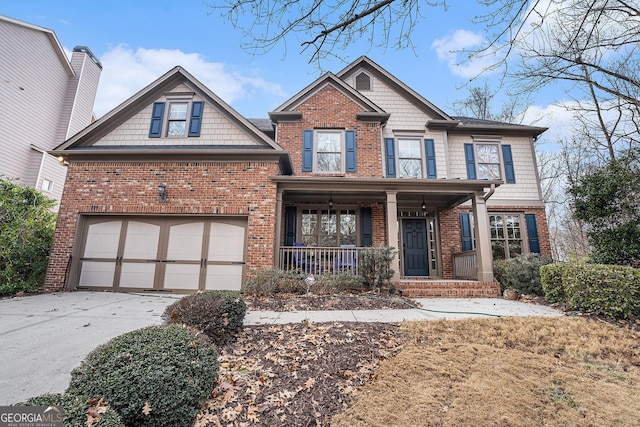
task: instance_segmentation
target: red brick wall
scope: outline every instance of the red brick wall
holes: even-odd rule
[[[302,113],[302,120],[294,122],[282,122],[278,124],[278,144],[290,152],[295,175],[313,175],[312,172],[302,172],[302,145],[303,131],[321,128],[356,130],[356,172],[344,174],[350,177],[382,177],[382,171],[381,132],[380,123],[361,122],[356,119],[356,114],[365,110],[349,98],[329,84],[294,110]],[[324,172],[317,175],[328,176]]]
[[[246,260],[246,272],[259,268],[267,268],[273,265],[276,195],[276,185],[268,179],[279,173],[278,162],[74,162],[69,166],[65,188],[60,207],[45,286],[49,289],[59,289],[63,287],[76,234],[79,215],[83,213],[102,214],[187,215],[201,214],[248,217]],[[157,195],[157,187],[162,181],[167,185],[168,199],[162,204]]]

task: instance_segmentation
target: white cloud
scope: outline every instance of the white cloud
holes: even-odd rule
[[[120,44],[111,49],[99,58],[103,66],[94,109],[96,115],[100,117],[174,67],[180,65],[206,86],[228,103],[232,104],[244,97],[254,96],[258,93],[263,96],[281,98],[286,96],[285,92],[280,85],[266,81],[258,75],[250,75],[234,70],[226,64],[217,62],[209,62],[201,55],[197,53],[186,53],[179,50],[157,49],[148,49],[140,48],[135,51],[124,44]]]
[[[440,61],[447,62],[450,70],[453,74],[465,78],[472,78],[477,76],[484,71],[495,62],[494,56],[490,54],[481,55],[473,58],[467,58],[464,52],[481,46],[485,41],[484,37],[480,34],[464,30],[456,30],[453,34],[437,39],[432,43],[431,48],[435,50]]]

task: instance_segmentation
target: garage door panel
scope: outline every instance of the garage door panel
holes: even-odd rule
[[[189,223],[170,226],[167,250],[167,259],[172,260],[200,260],[202,252],[202,243],[204,226],[203,222]]]
[[[89,258],[116,258],[119,244],[122,221],[108,221],[89,225],[87,232],[84,252],[82,257]]]
[[[209,265],[207,269],[206,278],[206,283],[205,290],[240,290],[242,282],[243,272],[243,265]]]
[[[116,264],[113,262],[87,261],[82,261],[81,266],[81,270],[79,282],[79,286],[88,287],[112,287],[114,282]]]
[[[154,287],[154,283],[156,271],[156,264],[128,263],[123,263],[121,269],[119,286],[125,288],[143,288],[150,289]]]
[[[123,258],[136,259],[153,259],[157,258],[158,247],[160,234],[160,225],[134,221],[129,221],[127,227],[125,246],[123,254]]]
[[[192,290],[198,290],[200,278],[200,264],[168,264],[165,266],[164,283],[164,288],[167,289]]]
[[[245,229],[243,226],[224,223],[212,223],[210,227],[210,234],[208,256],[208,260],[223,261],[242,261],[244,257],[245,237]]]

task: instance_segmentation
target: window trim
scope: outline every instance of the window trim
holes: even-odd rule
[[[346,166],[346,133],[344,129],[330,129],[313,129],[313,158],[312,162],[313,166],[312,171],[319,174],[345,174]],[[336,171],[327,171],[319,169],[318,156],[319,153],[318,148],[319,137],[321,133],[331,133],[340,135],[340,170]],[[339,153],[335,151],[325,152],[328,153]]]
[[[500,142],[491,141],[479,141],[474,143],[474,149],[476,169],[476,179],[483,180],[490,180],[490,178],[480,178],[480,165],[494,165],[497,163],[480,162],[480,157],[477,149],[481,146],[491,146],[496,147],[496,151],[498,159],[498,171],[499,175],[498,180],[502,180],[504,175],[503,166],[504,164],[501,153],[502,149],[501,148],[502,144]]]
[[[303,216],[305,211],[316,210],[316,232],[315,236],[318,243],[321,241],[321,224],[323,212],[333,212],[336,216],[336,244],[335,248],[339,248],[341,244],[340,239],[340,211],[354,211],[355,227],[355,242],[356,246],[360,246],[361,242],[361,221],[360,214],[361,210],[357,207],[353,206],[340,206],[330,209],[326,206],[318,205],[311,205],[307,206],[298,206],[296,214],[296,235],[297,242],[303,242]],[[323,246],[307,246],[310,247],[325,247]]]
[[[192,107],[192,100],[179,99],[167,99],[167,106],[165,109],[165,125],[163,134],[165,138],[184,138],[188,136],[189,121],[191,113]],[[178,105],[181,104],[186,104],[185,116],[184,120],[180,120],[170,119],[170,114],[172,105]],[[169,135],[170,126],[172,122],[179,122],[177,121],[184,122],[184,130],[182,134],[178,135]]]
[[[50,193],[53,191],[53,187],[54,183],[52,180],[45,178],[43,178],[40,187],[41,191],[45,192]],[[49,183],[49,184],[46,189],[45,187],[45,182]]]
[[[521,253],[523,254],[532,253],[529,244],[529,231],[526,222],[526,214],[523,212],[491,211],[487,213],[487,221],[489,225],[489,235],[491,242],[495,240],[502,240],[505,244],[505,259],[509,259],[513,257],[509,254],[508,246],[506,222],[504,219],[505,216],[518,216],[519,218],[520,239],[516,239],[521,241]],[[504,238],[500,239],[492,239],[491,234],[492,229],[490,222],[490,216],[496,216],[498,215],[503,216],[503,222]],[[476,238],[473,211],[461,212],[468,215],[471,234],[471,249],[467,251],[463,249],[462,253],[476,250]],[[462,238],[462,221],[461,219],[460,224],[460,232]],[[493,256],[493,246],[492,249],[492,260]]]
[[[363,91],[368,92],[373,91],[373,80],[370,74],[364,71],[365,70],[359,70],[361,71],[356,74],[354,74],[353,80],[354,84],[354,88],[358,91]],[[369,84],[369,88],[367,89],[360,89],[358,88],[357,79],[360,75],[364,75],[363,74],[368,77]]]
[[[396,177],[402,179],[425,179],[426,159],[426,151],[424,148],[424,137],[410,136],[395,136],[396,143],[395,141],[397,155],[396,156]],[[417,141],[420,152],[420,176],[416,177],[410,176],[401,176],[401,170],[400,163],[401,159],[411,159],[415,160],[419,158],[401,157],[400,152],[400,140]]]

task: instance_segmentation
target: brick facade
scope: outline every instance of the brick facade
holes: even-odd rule
[[[268,177],[279,174],[278,162],[74,162],[69,167],[65,189],[62,200],[45,285],[49,289],[60,289],[64,287],[77,230],[79,215],[86,214],[173,215],[178,216],[193,215],[246,217],[248,221],[245,271],[250,274],[253,269],[272,267],[274,246],[276,186]],[[160,203],[157,194],[157,185],[162,182],[166,184],[168,195],[166,202]]]
[[[358,121],[355,116],[364,110],[351,99],[330,85],[325,87],[306,100],[294,110],[302,113],[302,119],[298,121],[286,122],[280,122],[278,126],[278,144],[290,152],[295,175],[302,176],[314,175],[314,172],[302,172],[302,139],[304,130],[323,129],[333,129],[356,130],[357,155],[356,160],[356,172],[344,174],[349,177],[382,177],[381,128],[379,123]],[[326,176],[329,174],[323,173],[318,175]]]

